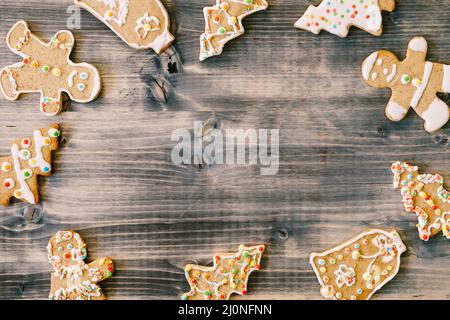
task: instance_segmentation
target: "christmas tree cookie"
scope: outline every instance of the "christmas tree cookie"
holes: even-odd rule
[[[200,38],[200,61],[206,60],[207,58],[221,54],[226,43],[231,40],[245,33],[242,22],[243,18],[254,13],[268,8],[268,3],[264,0],[216,0],[216,4],[211,7],[205,7],[203,11],[205,20],[205,31]]]
[[[4,206],[8,206],[11,196],[34,205],[39,202],[39,197],[37,175],[49,176],[52,174],[51,157],[51,152],[59,149],[59,135],[60,137],[59,125],[55,124],[45,129],[35,130],[32,136],[25,137],[12,144],[10,156],[0,158],[1,171],[0,169],[0,177],[2,184],[0,196],[0,204]]]
[[[442,231],[443,235],[450,240],[450,192],[445,189],[443,177],[437,174],[419,174],[419,168],[406,163],[396,162],[391,167],[394,177],[394,186],[396,189],[400,188],[403,199],[402,201],[406,212],[415,213],[418,219],[417,227],[419,232],[420,239],[427,241],[434,236]]]
[[[309,6],[305,14],[295,23],[295,27],[309,31],[315,34],[319,34],[322,29],[341,37],[346,37],[351,26],[355,26],[372,34],[378,36],[382,34],[382,11],[387,11],[392,12],[395,8],[395,0],[323,0],[319,6]]]
[[[182,300],[228,300],[233,293],[241,295],[246,295],[248,278],[252,272],[261,268],[260,263],[262,255],[265,249],[264,245],[248,247],[241,245],[237,253],[231,253],[217,254],[214,258],[214,266],[208,267],[188,264],[185,268],[185,276],[189,283],[191,290],[182,296]]]
[[[21,57],[22,61],[6,67],[0,71],[0,88],[7,99],[15,100],[23,93],[40,93],[40,109],[46,116],[53,116],[59,113],[62,107],[62,92],[67,93],[71,100],[82,103],[90,102],[96,98],[100,90],[100,77],[96,67],[86,63],[74,63],[69,59],[74,43],[73,34],[69,31],[58,31],[47,44],[30,32],[25,21],[19,21],[12,27],[7,36],[8,47],[15,53]]]
[[[416,113],[425,121],[424,126],[426,131],[431,133],[440,129],[448,122],[450,114],[448,105],[437,96],[437,93],[450,93],[450,66],[426,61],[428,46],[426,40],[421,37],[416,37],[409,42],[406,59],[401,61],[390,51],[382,50],[371,54],[364,62],[362,66],[362,73],[364,81],[369,85],[376,88],[390,88],[392,92],[391,98],[385,109],[386,116],[392,121],[400,121],[405,118],[410,108],[413,108]]]
[[[173,42],[175,38],[169,31],[170,25],[170,21],[168,13],[162,3],[158,0],[75,0],[74,3],[86,9],[104,23],[132,48],[141,49],[145,49],[152,48],[155,52],[159,54]]]
[[[50,240],[47,247],[48,258],[53,268],[51,279],[51,291],[48,297],[53,300],[104,300],[105,297],[98,283],[112,276],[114,267],[111,259],[107,257],[100,258],[88,264],[84,262],[87,256],[86,244],[78,233],[70,230],[68,231],[59,231]]]
[[[405,252],[406,248],[397,232],[393,231],[388,232],[380,229],[369,229],[348,241],[322,253],[313,253],[310,257],[310,262],[321,286],[320,292],[324,298],[338,300],[365,300],[370,299],[373,294],[380,289],[388,282],[393,279],[399,270],[401,254]]]

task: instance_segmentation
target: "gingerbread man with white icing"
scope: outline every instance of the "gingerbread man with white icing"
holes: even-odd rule
[[[47,44],[31,33],[25,21],[19,21],[12,27],[7,36],[7,44],[12,51],[22,57],[22,61],[6,67],[0,71],[0,87],[5,97],[9,100],[16,100],[21,93],[40,93],[40,109],[46,116],[53,116],[59,113],[62,107],[62,92],[67,93],[71,100],[82,103],[87,103],[96,98],[100,90],[100,77],[96,67],[86,63],[74,63],[69,59],[74,43],[73,34],[69,31],[58,31]]]
[[[49,298],[53,300],[104,300],[105,296],[97,283],[102,281],[112,276],[114,268],[112,260],[108,257],[104,257],[96,260],[88,264],[84,262],[87,256],[86,244],[78,233],[70,230],[66,231],[59,231],[50,240],[47,248],[48,258],[53,267],[53,272],[51,278],[51,290]]]
[[[450,66],[426,61],[427,51],[428,48],[426,40],[422,37],[416,37],[409,42],[406,59],[401,61],[390,51],[382,50],[371,54],[364,62],[362,66],[362,72],[364,81],[371,86],[377,88],[391,88],[392,92],[391,98],[386,108],[386,116],[392,121],[399,121],[403,119],[408,112],[410,107],[414,109],[419,116],[425,121],[425,130],[431,133],[440,129],[448,122],[450,113],[448,105],[443,101],[437,97],[437,93],[450,93]]]

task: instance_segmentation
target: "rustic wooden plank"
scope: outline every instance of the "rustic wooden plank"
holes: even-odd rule
[[[246,34],[228,44],[222,56],[198,63],[198,37],[203,28],[202,8],[208,1],[190,0],[165,1],[173,21],[172,29],[178,40],[160,58],[149,52],[131,50],[104,25],[84,10],[81,14],[82,29],[73,31],[78,41],[72,59],[96,64],[102,76],[103,92],[95,102],[85,105],[72,103],[66,112],[53,119],[44,118],[38,110],[36,95],[25,95],[17,103],[0,99],[0,154],[8,153],[10,141],[32,130],[56,121],[62,124],[65,143],[55,157],[55,175],[40,180],[43,203],[37,207],[18,203],[0,211],[0,299],[46,299],[50,285],[50,266],[47,262],[45,248],[50,235],[62,228],[78,229],[88,243],[91,256],[110,255],[116,260],[117,272],[102,285],[110,299],[176,299],[187,287],[181,267],[189,260],[207,264],[214,253],[235,248],[241,243],[266,243],[268,247],[262,270],[251,277],[248,299],[320,299],[318,284],[308,263],[309,252],[333,246],[369,226],[398,228],[409,248],[398,276],[375,297],[381,299],[450,299],[449,243],[438,236],[427,244],[418,240],[414,218],[403,211],[399,193],[391,189],[390,162],[397,160],[412,161],[427,171],[440,173],[450,180],[449,125],[436,134],[427,134],[422,128],[422,121],[412,112],[402,123],[392,123],[384,118],[384,108],[390,92],[367,87],[360,79],[360,63],[373,50],[386,47],[403,57],[409,39],[416,35],[427,36],[431,60],[450,62],[449,42],[450,10],[442,1],[398,1],[396,13],[384,15],[384,35],[377,38],[355,28],[345,40],[325,33],[318,36],[293,28],[293,24],[313,0],[270,0],[270,9],[245,19]],[[177,166],[170,162],[171,132],[179,128],[192,129],[194,120],[216,119],[222,128],[280,128],[280,170],[277,176],[259,176],[259,166],[215,166],[211,167]],[[11,25],[19,19],[26,19],[34,32],[47,39],[56,31],[65,27],[70,0],[18,0],[1,3],[0,39],[4,39]],[[0,66],[15,62],[18,58],[0,41]]]

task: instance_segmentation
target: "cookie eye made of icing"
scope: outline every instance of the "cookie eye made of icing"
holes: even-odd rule
[[[85,80],[86,80],[90,77],[89,76],[87,72],[81,72],[80,75],[80,79]]]
[[[67,246],[68,251],[69,250],[72,250],[73,249],[73,245],[69,243]]]
[[[58,246],[57,249],[58,252],[62,252],[63,251],[63,247],[62,246]]]

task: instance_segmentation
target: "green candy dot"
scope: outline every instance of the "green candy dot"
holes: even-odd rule
[[[245,0],[245,3],[248,4],[252,4],[253,2],[253,0]]]
[[[205,296],[210,296],[211,294],[212,293],[208,290],[207,289],[204,293]]]
[[[235,267],[232,271],[232,272],[235,276],[238,272],[238,269],[236,268]]]
[[[250,254],[246,251],[243,252],[243,257],[248,258],[250,257]]]
[[[218,29],[219,34],[225,34],[226,30],[224,27],[222,27]]]
[[[43,65],[42,70],[44,73],[48,73],[50,68],[48,67],[50,66],[44,66]]]

